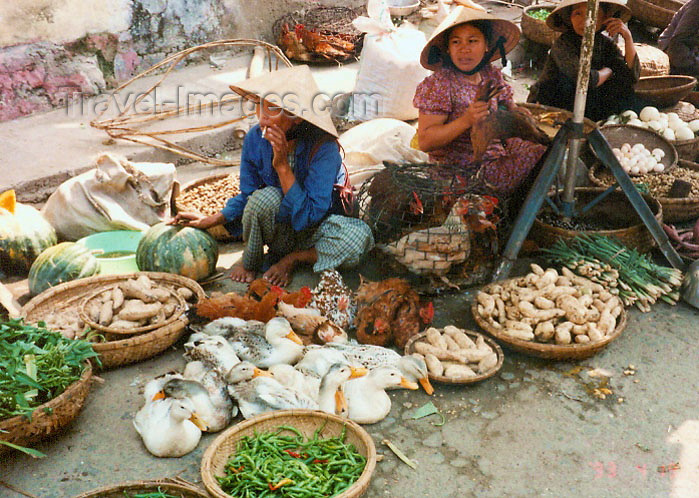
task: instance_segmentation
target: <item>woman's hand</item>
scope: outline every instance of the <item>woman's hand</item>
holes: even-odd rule
[[[609,18],[605,23],[605,28],[607,32],[611,37],[615,37],[617,35],[621,35],[625,41],[632,41],[632,36],[630,31],[628,27],[621,19],[617,18]]]
[[[281,168],[282,169],[289,168],[288,159],[288,155],[290,148],[284,132],[277,126],[269,126],[265,128],[264,134],[264,138],[270,142],[273,150],[273,156],[272,165],[279,174]]]
[[[477,100],[470,104],[465,112],[462,116],[467,122],[467,129],[472,127],[475,124],[479,122],[487,117],[489,113],[489,106],[488,102]]]
[[[187,212],[179,212],[177,215],[167,222],[168,225],[179,225],[202,229],[206,229],[217,224],[217,217],[220,215],[206,216],[199,213]]]

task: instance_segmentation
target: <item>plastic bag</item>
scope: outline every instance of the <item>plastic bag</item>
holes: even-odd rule
[[[175,165],[168,163],[132,163],[122,157],[110,154],[102,154],[97,159],[95,168],[62,183],[49,198],[42,210],[44,217],[52,224],[60,238],[66,240],[75,240],[94,233],[112,230],[143,230],[170,217],[170,203],[175,177]]]
[[[367,8],[369,17],[360,16],[353,23],[356,28],[366,33],[360,59],[360,64],[349,113],[352,119],[365,120],[383,117],[405,120],[416,119],[419,111],[412,105],[416,87],[430,72],[419,64],[420,53],[426,42],[425,34],[409,23],[404,23],[396,29],[391,20],[385,0],[369,0]]]

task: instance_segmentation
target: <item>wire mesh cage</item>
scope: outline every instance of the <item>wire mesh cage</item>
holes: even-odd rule
[[[358,57],[362,47],[364,33],[356,29],[351,22],[356,18],[364,13],[362,8],[354,9],[346,7],[337,6],[333,7],[319,7],[286,14],[275,21],[272,29],[274,38],[287,57],[293,60],[308,62],[341,62]]]
[[[496,198],[487,194],[487,189],[474,178],[465,179],[462,169],[453,166],[424,163],[399,165],[384,163],[386,167],[366,181],[359,189],[358,198],[360,216],[371,228],[380,252],[413,274],[444,282],[451,286],[461,286],[481,283],[490,276],[500,248],[499,235],[504,212]]]

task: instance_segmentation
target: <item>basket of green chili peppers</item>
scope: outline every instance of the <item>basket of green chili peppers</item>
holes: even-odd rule
[[[257,416],[233,426],[219,436],[204,453],[201,469],[203,482],[208,492],[214,497],[283,497],[287,498],[334,497],[350,498],[362,496],[367,489],[376,464],[376,450],[371,436],[357,424],[338,416],[310,410],[283,410]]]

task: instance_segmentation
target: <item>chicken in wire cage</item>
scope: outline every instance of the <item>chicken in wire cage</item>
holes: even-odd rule
[[[425,163],[400,165],[385,163],[386,168],[376,174],[361,186],[358,197],[361,217],[372,228],[378,249],[395,260],[414,274],[439,279],[450,285],[448,275],[456,276],[461,280],[473,280],[475,267],[482,274],[484,268],[491,264],[498,251],[497,225],[500,220],[500,210],[497,198],[479,193],[484,191],[463,178],[455,167]]]

